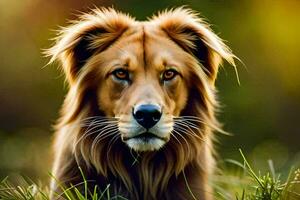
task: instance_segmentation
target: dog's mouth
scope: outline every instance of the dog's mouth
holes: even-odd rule
[[[123,140],[128,146],[136,151],[140,151],[138,152],[145,151],[151,151],[158,150],[163,146],[165,145],[168,140],[167,138],[162,137],[150,132],[146,132],[130,137],[123,137]]]
[[[123,141],[127,141],[131,139],[138,139],[144,141],[142,142],[147,142],[151,140],[152,139],[159,139],[165,141],[167,141],[167,139],[159,136],[150,132],[146,132],[142,133],[132,137],[125,137],[124,136]]]

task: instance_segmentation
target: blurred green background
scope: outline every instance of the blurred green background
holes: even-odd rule
[[[220,71],[217,83],[220,99],[223,107],[219,117],[224,124],[225,130],[232,132],[234,136],[219,136],[218,151],[223,158],[242,159],[237,148],[242,148],[253,165],[262,171],[268,169],[267,160],[272,159],[277,171],[286,173],[292,165],[300,166],[300,24],[300,0],[253,0],[249,1],[217,0],[192,0],[188,1],[170,0],[149,1],[127,0],[112,1],[72,0],[0,0],[0,179],[8,175],[12,177],[17,174],[25,175],[37,180],[46,180],[50,167],[50,146],[52,138],[52,126],[58,116],[58,112],[66,90],[63,77],[55,65],[44,67],[48,60],[41,55],[41,50],[50,47],[52,43],[49,39],[55,37],[55,31],[61,26],[67,25],[67,19],[75,19],[79,11],[87,11],[95,6],[112,6],[130,14],[142,20],[159,10],[176,6],[186,5],[198,11],[213,24],[212,28],[223,38],[245,65],[238,63],[241,85],[238,85],[233,68],[226,64]]]

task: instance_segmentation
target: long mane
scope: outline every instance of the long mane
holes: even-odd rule
[[[203,64],[199,62],[196,57],[191,55],[191,59],[187,62],[189,70],[191,70],[191,76],[188,83],[189,93],[187,105],[180,115],[182,117],[188,116],[196,119],[194,125],[199,128],[187,127],[185,136],[180,135],[171,139],[164,147],[155,152],[150,152],[136,153],[131,150],[119,139],[109,135],[91,148],[93,142],[96,136],[95,134],[87,134],[88,129],[94,128],[97,129],[90,119],[88,126],[83,125],[87,120],[97,116],[106,117],[97,104],[96,83],[90,80],[95,80],[95,70],[91,62],[86,62],[83,70],[76,74],[76,81],[72,80],[68,93],[65,99],[60,119],[55,127],[57,131],[56,136],[55,149],[60,149],[60,153],[63,149],[67,149],[72,152],[73,157],[65,158],[63,154],[57,153],[57,160],[63,160],[67,163],[72,161],[67,159],[75,159],[77,164],[86,172],[95,171],[100,176],[105,177],[108,182],[116,177],[120,180],[117,184],[121,187],[125,187],[129,195],[138,198],[140,194],[151,195],[153,199],[159,196],[163,196],[166,188],[174,182],[178,176],[182,176],[187,167],[208,173],[207,171],[212,170],[214,165],[212,157],[213,149],[212,145],[213,137],[213,131],[221,129],[215,115],[218,104],[215,94],[216,93],[213,82],[215,78],[211,81],[208,81],[208,77],[203,71]],[[233,56],[218,37],[213,37],[209,31],[205,42],[213,49],[208,62],[214,67],[219,64],[221,56],[232,62]],[[159,19],[161,24],[167,30],[166,26],[171,24],[163,21],[172,17],[179,21],[181,15],[193,21],[197,16],[184,9],[181,8],[177,10],[163,13],[153,19],[157,24]],[[55,58],[58,57],[59,50],[54,48],[51,53]],[[86,17],[89,20],[96,22],[96,18]],[[72,74],[68,74],[67,77],[72,77]],[[72,63],[64,63],[67,66]],[[95,12],[103,12],[99,10]]]
[[[201,163],[206,159],[202,157],[205,150],[204,146],[212,150],[211,138],[214,136],[211,134],[214,129],[219,129],[218,123],[214,115],[214,110],[217,106],[217,101],[215,100],[213,88],[201,81],[201,75],[195,71],[194,77],[190,84],[188,105],[181,113],[182,116],[193,116],[202,119],[203,123],[199,123],[199,129],[186,129],[187,133],[182,139],[179,135],[176,139],[171,139],[163,148],[156,152],[141,153],[136,155],[119,139],[112,141],[112,136],[107,137],[99,142],[96,148],[90,149],[95,135],[85,135],[88,128],[93,128],[92,122],[87,126],[81,125],[89,118],[104,115],[98,109],[92,87],[87,85],[89,79],[89,75],[93,75],[93,70],[80,75],[78,83],[71,88],[65,100],[60,120],[56,127],[58,131],[57,148],[68,148],[72,147],[72,151],[79,165],[83,168],[87,166],[87,170],[96,169],[97,173],[105,177],[113,176],[119,177],[125,187],[135,195],[141,192],[143,194],[151,194],[154,198],[158,195],[162,195],[170,182],[171,178],[180,175],[188,164],[194,163],[201,170],[213,169],[213,163],[209,163],[210,167],[206,168],[208,163]],[[195,61],[192,66],[199,67]],[[134,173],[138,173],[133,182]],[[84,140],[78,140],[84,136]],[[64,134],[60,134],[63,129]],[[210,158],[211,154],[206,157]],[[205,91],[211,91],[206,93]]]

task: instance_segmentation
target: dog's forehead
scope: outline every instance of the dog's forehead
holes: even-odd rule
[[[152,66],[151,69],[155,66],[160,67],[166,65],[183,65],[183,61],[186,59],[185,52],[168,37],[166,33],[157,26],[147,22],[140,22],[134,26],[130,27],[122,36],[113,46],[113,51],[117,52],[117,59],[121,62],[132,67],[137,66],[141,67],[144,66]]]
[[[145,32],[145,44],[144,48],[145,54],[148,60],[153,64],[158,66],[159,65],[183,65],[183,64],[186,59],[186,52],[168,37],[168,36],[160,27],[153,25],[149,24],[151,25],[146,25],[144,30]]]

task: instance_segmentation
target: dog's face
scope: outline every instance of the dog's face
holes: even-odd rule
[[[173,42],[167,38],[163,31],[141,23],[131,31],[129,28],[130,35],[121,38],[102,54],[101,64],[98,66],[104,78],[99,82],[98,95],[98,100],[99,108],[103,110],[107,116],[118,118],[118,128],[121,134],[122,140],[131,148],[138,151],[156,150],[163,146],[170,139],[170,135],[173,129],[173,117],[179,115],[186,103],[188,89],[187,82],[189,76],[185,60],[188,60],[188,54]]]
[[[84,93],[89,87],[94,89],[98,107],[106,116],[118,119],[118,128],[122,141],[135,151],[148,151],[157,150],[166,144],[172,137],[174,126],[174,119],[179,116],[187,109],[191,109],[187,104],[197,102],[202,105],[192,108],[199,110],[199,106],[205,112],[209,112],[208,104],[214,101],[212,92],[219,64],[222,57],[233,63],[233,55],[216,35],[195,15],[188,10],[178,9],[154,18],[146,22],[138,22],[125,15],[118,13],[113,10],[96,10],[95,13],[84,16],[83,19],[65,31],[59,41],[50,51],[53,60],[60,56],[70,85],[74,90],[78,98],[84,99]]]

